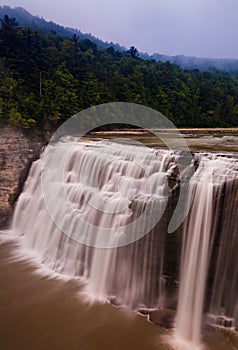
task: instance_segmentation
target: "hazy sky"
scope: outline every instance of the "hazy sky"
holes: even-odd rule
[[[33,15],[38,15],[63,25],[78,28],[83,32],[88,32],[104,40],[117,42],[126,47],[134,45],[141,51],[150,53],[157,52],[167,54],[181,54],[198,56],[238,58],[238,0],[66,0],[8,0],[0,1],[0,5],[20,6],[30,11]]]

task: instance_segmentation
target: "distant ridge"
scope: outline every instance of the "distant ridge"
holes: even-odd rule
[[[221,71],[234,73],[238,74],[238,59],[220,58],[211,58],[197,57],[180,55],[172,56],[164,55],[156,53],[149,57],[159,61],[169,61],[185,69],[198,69],[203,71],[207,70],[212,71],[219,70]]]
[[[0,6],[0,18],[3,18],[6,14],[10,17],[15,17],[19,25],[41,30],[45,33],[49,33],[51,30],[64,37],[71,38],[75,33],[79,38],[81,40],[88,39],[95,43],[100,48],[107,48],[112,47],[118,51],[125,51],[126,48],[116,43],[109,42],[105,42],[89,33],[83,33],[78,29],[74,29],[57,24],[52,21],[47,21],[42,17],[34,16],[28,11],[21,7],[12,8],[8,6]],[[238,59],[209,58],[197,57],[192,57],[181,55],[172,56],[156,53],[150,55],[146,53],[140,53],[140,57],[144,59],[152,59],[156,61],[169,62],[177,65],[184,69],[194,70],[197,69],[201,71],[221,71],[231,73],[238,76]]]
[[[8,6],[0,6],[0,16],[1,20],[5,14],[12,18],[15,17],[20,27],[29,27],[35,29],[39,29],[46,34],[54,30],[57,34],[70,39],[75,33],[79,37],[79,41],[80,40],[88,39],[95,43],[98,47],[102,48],[106,48],[113,47],[115,50],[122,51],[126,50],[126,48],[114,43],[110,42],[105,42],[99,39],[88,33],[83,33],[78,29],[71,28],[67,27],[57,24],[52,21],[47,21],[42,17],[35,16],[33,15],[25,9],[21,7],[12,8]]]

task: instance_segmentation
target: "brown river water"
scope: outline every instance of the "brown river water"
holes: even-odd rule
[[[131,350],[166,350],[178,348],[173,340],[173,330],[168,331],[148,322],[146,317],[129,310],[108,304],[89,301],[83,291],[83,281],[72,279],[64,279],[53,275],[34,260],[30,260],[24,257],[26,255],[19,252],[14,241],[10,242],[4,240],[0,245],[0,350],[102,350],[116,349]],[[231,350],[238,349],[238,337],[234,332],[215,329],[205,332],[204,341],[208,350]]]

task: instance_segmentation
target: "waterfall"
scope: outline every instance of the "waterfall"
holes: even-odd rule
[[[211,300],[209,308],[208,321],[223,326],[231,328],[238,328],[238,266],[237,262],[238,240],[237,218],[238,210],[238,178],[237,174],[238,168],[237,162],[230,162],[230,165],[226,164],[225,176],[223,190],[223,199],[220,212],[219,229],[219,234],[214,245],[215,257],[216,265],[214,279],[211,294]]]
[[[187,197],[187,202],[192,204],[184,224],[174,234],[168,234],[167,229],[178,199],[180,173],[177,166],[179,155],[172,151],[105,141],[75,142],[69,148],[70,140],[65,140],[60,144],[62,157],[55,154],[51,145],[50,152],[54,160],[54,166],[49,169],[43,155],[39,160],[33,163],[22,193],[18,200],[13,216],[12,231],[14,235],[20,237],[24,248],[34,250],[42,262],[53,270],[63,274],[80,277],[85,280],[87,293],[91,298],[105,301],[109,299],[113,302],[134,309],[145,308],[150,309],[177,308],[176,325],[176,337],[196,346],[201,343],[202,326],[205,322],[227,326],[237,327],[238,317],[238,272],[237,259],[238,239],[236,222],[238,203],[238,162],[234,157],[221,155],[197,153],[194,157],[196,169],[189,183]],[[64,171],[60,175],[58,171],[58,164],[62,164]],[[104,233],[108,244],[101,244]],[[177,283],[180,287],[177,299]],[[48,188],[44,189],[46,183]]]
[[[223,295],[225,303],[228,303],[234,307],[234,313],[237,313],[237,274],[238,270],[235,263],[233,254],[233,261],[234,265],[231,264],[230,249],[234,250],[233,242],[237,240],[237,226],[235,229],[235,211],[237,215],[237,183],[238,179],[237,168],[237,161],[227,158],[214,156],[210,155],[201,157],[198,168],[190,182],[189,194],[194,196],[193,204],[183,229],[183,244],[181,258],[181,270],[179,294],[177,315],[176,320],[176,334],[178,338],[189,342],[197,346],[201,343],[200,339],[204,308],[205,304],[204,300],[207,292],[207,278],[211,262],[211,256],[214,255],[212,272],[216,271],[216,276],[213,285],[213,295],[210,310],[210,321],[215,322],[211,315],[221,311],[221,300]],[[215,255],[215,242],[220,240],[218,259]],[[225,284],[228,278],[231,283],[230,287],[232,292],[225,291]],[[213,277],[211,275],[208,281],[212,281]],[[228,202],[228,195],[231,201]],[[226,202],[226,210],[224,207]]]
[[[47,194],[43,193],[41,179],[42,172],[43,156],[33,164],[23,191],[16,206],[13,221],[13,233],[22,236],[24,246],[37,252],[42,262],[55,271],[69,275],[84,277],[87,281],[87,293],[93,298],[103,300],[110,299],[133,308],[143,307],[152,308],[162,307],[165,299],[164,277],[165,273],[164,269],[166,230],[157,225],[146,232],[149,223],[155,222],[164,209],[168,199],[168,192],[167,179],[175,164],[176,156],[169,151],[152,149],[136,146],[105,142],[78,143],[69,151],[66,163],[64,164],[63,189],[59,183],[57,165],[61,160],[54,156],[55,165],[47,176],[47,182],[50,186],[50,197],[47,204],[51,207],[51,214],[47,208],[45,201]],[[112,248],[97,247],[101,236],[95,232],[95,227],[110,230],[111,234],[107,237]],[[120,242],[123,237],[131,238],[133,234],[140,239],[133,241],[129,240],[130,245],[120,246]],[[63,190],[66,195],[67,202],[71,210],[65,212],[61,199]],[[79,242],[77,238],[84,239],[86,235],[91,235],[91,246]],[[62,153],[69,150],[68,146],[69,142],[61,142]],[[68,227],[72,228],[72,234],[63,233]],[[52,215],[56,216],[57,226],[52,219]],[[134,233],[131,229],[131,223],[134,223]],[[143,216],[147,209],[147,216]],[[62,233],[61,227],[65,228]]]

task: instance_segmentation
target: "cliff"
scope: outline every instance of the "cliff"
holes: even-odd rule
[[[32,162],[39,157],[41,149],[44,143],[43,139],[37,136],[32,137],[28,135],[20,129],[10,125],[6,125],[0,128],[0,228],[6,228],[9,223],[15,202],[23,186]]]

